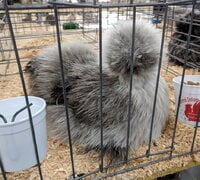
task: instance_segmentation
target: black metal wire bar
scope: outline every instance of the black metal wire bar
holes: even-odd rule
[[[104,179],[108,177],[112,177],[116,175],[121,174],[132,171],[137,169],[142,168],[146,166],[152,165],[158,163],[162,161],[169,160],[169,157],[164,157],[166,158],[160,158],[153,161],[151,161],[143,163],[140,164],[129,168],[121,169],[105,175],[101,176],[97,178],[93,178],[96,179]]]
[[[198,128],[198,124],[200,121],[200,108],[199,108],[196,121],[195,126],[193,138],[191,148],[191,152],[195,151],[194,150],[194,145],[196,138]]]
[[[106,20],[107,18],[107,24],[109,24],[109,8],[107,8],[106,11],[107,15]]]
[[[84,29],[85,25],[85,9],[83,7],[82,12],[82,19],[83,17],[82,24],[83,26],[82,31],[83,37],[85,34],[85,27]]]
[[[180,17],[176,19],[177,18],[171,18],[169,17],[168,19],[176,22],[180,22],[186,24],[190,25],[189,24],[191,23],[183,20],[189,20],[187,18],[181,17],[181,21],[180,18]],[[200,23],[200,20],[194,19],[193,25],[198,26],[200,26],[199,21]],[[197,23],[194,22],[199,22]],[[187,33],[186,35],[188,35]]]
[[[13,64],[17,62],[13,62],[17,60],[15,59],[3,59],[1,63],[0,61],[0,65],[7,65],[9,60],[9,64]],[[22,57],[21,62],[27,62],[27,58],[23,58]],[[6,73],[5,77],[7,75]],[[13,74],[15,74],[14,72]],[[19,74],[19,73],[18,72],[18,74]]]
[[[191,151],[187,153],[190,154],[199,153],[200,152],[200,148],[195,150],[194,149],[191,153]],[[198,127],[200,127],[199,125]]]
[[[117,20],[119,20],[120,8],[119,6],[117,9]],[[120,0],[118,0],[118,5],[120,2]]]
[[[97,178],[94,179],[104,179],[108,177],[111,177],[116,175],[125,173],[131,171],[141,168],[151,165],[164,161],[171,159],[170,157],[164,157],[151,161],[143,163],[140,164],[132,167],[119,170],[116,171],[105,175],[101,176]],[[173,154],[172,158],[176,158],[184,156],[189,155],[192,153],[190,152],[185,152],[185,153],[174,155]],[[193,153],[197,153],[200,152],[200,150],[197,150],[193,151]]]
[[[10,12],[10,15],[13,15],[14,14],[19,16],[15,17],[14,17],[13,21],[16,22],[18,22],[20,24],[27,23],[25,22],[29,22],[31,21],[22,22],[21,20],[27,12],[24,12],[24,10],[31,10],[30,13],[33,15],[37,14],[35,13],[40,13],[42,17],[44,17],[47,15],[44,13],[48,13],[53,12],[53,5],[47,5],[49,6],[45,9],[49,11],[43,11],[43,9],[39,7],[37,9],[37,7],[34,6],[36,5],[31,5],[31,7],[35,7],[34,10],[35,10],[35,11],[34,11],[28,8],[30,6],[26,6],[23,10],[22,8],[21,11],[17,11],[13,10]],[[70,13],[69,11],[65,11],[67,7],[68,10],[69,8],[67,6],[61,6],[63,7],[57,6],[57,9],[61,10],[60,11],[59,13],[63,15],[71,14]],[[72,7],[70,7],[70,10],[72,8],[78,10],[75,12],[80,13],[82,12],[80,8]],[[35,23],[38,23],[37,18],[36,20],[32,20],[31,22]],[[10,11],[13,7],[16,7],[14,6],[9,6]],[[37,10],[41,10],[41,12],[38,12]],[[43,21],[38,21],[41,22],[45,22]],[[92,10],[91,8],[90,10]],[[35,17],[37,17],[36,15]]]
[[[175,15],[175,7],[173,7],[172,15],[172,19],[174,19]],[[170,33],[171,36],[173,31],[174,25],[172,20],[172,25]],[[169,18],[168,18],[169,20],[171,19]]]
[[[29,105],[22,108],[15,113],[12,118],[11,122],[14,122],[18,114],[20,113],[29,107],[33,105],[31,102]]]
[[[147,152],[147,156],[149,156],[151,149],[152,137],[153,129],[153,125],[154,121],[155,113],[157,98],[158,88],[159,86],[160,74],[162,62],[163,50],[164,44],[165,32],[166,28],[167,16],[168,6],[164,6],[166,7],[165,9],[164,20],[163,24],[162,35],[160,51],[159,61],[158,66],[157,77],[156,81],[155,92],[153,104],[153,108],[151,122],[150,129],[149,140]]]
[[[167,54],[168,56],[174,58],[172,59],[178,60],[178,61],[183,63],[183,65],[185,60],[182,59],[177,57],[178,56],[174,56],[168,53]],[[195,63],[187,62],[187,66],[191,66],[190,67],[199,69],[200,67],[199,66],[194,64]]]
[[[7,3],[7,1],[4,1],[5,14],[6,14],[7,19],[10,33],[12,40],[13,45],[15,53],[15,55],[17,63],[20,76],[22,86],[24,94],[25,100],[27,107],[29,119],[31,130],[35,153],[37,165],[39,173],[39,176],[41,180],[43,180],[43,178],[40,164],[39,157],[38,149],[36,139],[34,127],[33,122],[31,111],[29,105],[28,107],[29,103],[30,105],[26,88],[25,80],[24,79],[22,67],[20,61],[19,52],[18,54],[17,46],[13,29],[12,24],[10,17],[9,10]]]
[[[32,10],[37,9],[53,9],[53,6],[48,4],[44,5],[8,5],[8,9],[13,10],[11,11],[16,10],[27,10],[30,9],[28,10],[34,9]],[[0,7],[0,10],[4,10],[4,7]],[[62,8],[61,6],[60,8]]]
[[[28,46],[28,50],[35,49],[40,49],[46,46],[46,47],[49,45],[43,45],[39,46],[31,46],[29,48]],[[11,52],[15,50],[13,49],[5,49],[1,51],[0,49],[0,52]],[[18,47],[18,51],[26,51],[27,49],[27,48],[19,48]],[[17,60],[13,58],[11,59],[8,60]],[[28,59],[26,58],[25,58],[23,59]],[[0,64],[1,64],[1,63],[0,62]]]
[[[41,24],[39,26],[38,22],[33,21],[29,21],[23,22],[24,21],[18,22],[19,21],[15,21],[11,23],[14,25],[18,25],[19,26],[15,28],[19,29],[22,28],[26,29],[30,28],[29,24],[32,23],[30,24],[35,24],[34,28],[35,27],[47,27],[45,25],[41,25]],[[42,20],[44,21],[40,21],[41,23],[44,22],[43,23],[46,22],[46,20]],[[6,27],[5,26],[4,30],[8,29]]]
[[[146,153],[145,155],[143,155],[135,157],[130,158],[126,160],[122,160],[117,162],[112,163],[104,167],[104,169],[106,169],[118,166],[128,162],[130,162],[141,158],[145,158],[146,157]]]
[[[53,6],[49,4],[44,4],[42,5],[10,5],[8,6],[10,10],[27,10],[27,9],[31,10],[38,9],[53,9]],[[77,4],[69,3],[60,3],[58,4],[61,4],[56,7],[61,8],[66,8],[66,5],[71,6],[69,7],[68,8],[76,6],[88,6],[91,4],[85,4],[75,3]],[[168,2],[168,5],[190,5],[192,4],[191,0],[184,0],[180,1]],[[152,3],[134,3],[135,6],[148,6],[163,5],[163,3],[160,3],[154,2]],[[130,7],[129,4],[125,4],[121,3],[122,4],[111,4],[113,5],[109,4],[102,4],[103,6],[101,7],[108,6],[114,7],[117,6],[117,7],[123,5],[125,7]],[[94,7],[98,7],[98,5],[97,4],[93,4]],[[0,10],[4,10],[4,8],[2,7],[0,7]],[[57,4],[59,3],[58,2],[55,3]],[[197,2],[199,2],[198,0]],[[51,3],[52,5],[52,2]]]
[[[101,172],[103,172],[104,167],[103,156],[104,158],[104,153],[103,136],[103,98],[102,100],[103,94],[103,86],[102,69],[102,7],[100,4],[99,9],[99,69],[100,77],[99,82],[100,80],[99,84],[99,88],[100,92],[99,90],[100,95],[99,93],[100,99],[99,97],[100,102],[99,107],[99,112],[100,128],[101,126],[100,133],[101,148],[100,157],[100,167],[99,167]]]
[[[2,174],[4,180],[7,180],[7,178],[5,170],[3,166],[3,164],[0,156],[0,167]]]
[[[8,122],[5,117],[1,114],[0,113],[0,118],[5,122],[3,123],[8,123]]]
[[[169,146],[167,150],[165,150],[158,152],[154,153],[150,153],[149,156],[154,156],[168,153],[174,150],[175,149],[171,149],[171,146],[170,148]]]
[[[196,0],[191,1],[193,2],[191,16],[191,20],[189,28],[189,33],[188,31],[189,36],[187,37],[187,41],[186,45],[187,49],[186,50],[186,56],[184,62],[182,74],[181,83],[179,93],[178,99],[177,102],[178,100],[176,111],[175,123],[174,124],[172,137],[171,142],[171,148],[174,148],[175,137],[176,133],[178,118],[179,111],[180,107],[181,98],[182,96],[183,84],[186,70],[188,55],[189,52],[188,49],[189,44],[192,30],[192,25],[194,12],[196,1]],[[170,153],[170,157],[171,159],[172,155],[173,152]]]
[[[138,166],[134,166],[130,168],[126,169],[127,168],[111,173],[110,173],[104,176],[102,176],[98,178],[91,178],[94,179],[103,179],[107,177],[111,177],[118,174],[121,174],[134,170],[150,165],[151,165],[167,160],[171,159],[168,157],[164,157],[166,158],[160,158],[153,161],[147,162],[142,164],[140,167],[140,164],[138,168]],[[99,172],[97,169],[96,171],[94,171],[90,173],[84,175],[80,177],[76,177],[76,180],[82,179],[82,178],[90,176]],[[172,158],[176,158],[192,154],[189,152],[183,152],[185,153],[173,155]],[[117,163],[109,165],[109,166],[104,167],[104,169],[106,169],[110,168],[115,167],[122,164],[122,162],[117,162]],[[136,158],[129,159],[129,162],[135,160],[139,159],[140,158],[145,158],[146,156],[147,155],[143,155]],[[200,150],[194,150],[193,153],[197,153],[200,152]]]
[[[58,18],[58,14],[57,7],[58,6],[54,5],[54,11],[56,26],[57,41],[58,47],[59,56],[61,72],[61,75],[63,90],[64,103],[66,116],[67,129],[68,133],[68,137],[70,152],[71,163],[72,171],[72,175],[74,179],[75,177],[75,169],[74,165],[73,150],[71,137],[70,126],[69,118],[68,105],[66,91],[65,77],[64,73],[65,74],[63,62],[62,51],[61,45],[60,32]]]
[[[107,177],[111,177],[115,175],[124,173],[138,169],[146,166],[155,164],[163,161],[168,160],[171,158],[169,157],[165,157],[163,158],[164,157],[151,161],[140,164],[136,166],[131,167],[126,169],[119,170],[112,173],[107,174],[96,179],[103,179]],[[183,156],[189,155],[192,153],[190,152],[185,152],[185,153],[174,155],[173,154],[172,158],[177,158]],[[193,151],[193,153],[197,153],[200,152],[200,150],[197,150]],[[146,157],[145,155],[144,157]],[[136,160],[135,158],[134,160]]]
[[[15,73],[6,74],[8,73],[4,74],[1,74],[0,72],[0,77],[11,76],[20,74],[17,72]]]
[[[83,177],[89,176],[90,174],[93,174],[98,172],[98,170],[83,176],[79,178],[82,179]],[[155,154],[151,153],[149,155],[155,155]],[[163,151],[164,153],[166,153],[166,151],[169,151],[169,150],[166,150],[165,152]],[[146,157],[144,154],[143,157]],[[193,151],[193,152],[196,152],[196,151]],[[128,159],[128,160],[131,160],[131,159]],[[182,156],[182,155],[179,155]],[[136,7],[134,6],[134,7]],[[131,6],[132,7],[132,6]],[[171,151],[171,150],[170,150]],[[188,153],[189,154],[189,153]],[[157,155],[157,154],[156,154]],[[172,157],[173,157],[173,156]],[[132,159],[133,160],[133,159]],[[104,167],[105,168],[105,167]]]
[[[182,47],[180,48],[185,49],[187,48],[183,46],[185,42],[186,44],[186,41],[173,37],[167,36],[166,36],[167,37],[173,40],[175,40],[181,43],[183,43],[182,46],[181,45],[177,45],[171,42],[168,43],[171,44],[178,46],[177,47]],[[192,42],[191,42],[188,44],[196,47],[200,47],[200,45],[195,44],[195,42],[198,43],[200,42],[200,38],[199,40]],[[196,51],[196,53],[200,53],[198,52]],[[197,38],[194,36],[193,36],[193,37]]]
[[[113,163],[110,164],[104,167],[104,169],[106,169],[118,166],[128,162],[130,162],[138,159],[145,158],[147,157],[145,153],[144,155],[142,155],[135,157],[130,158],[126,161],[124,160]],[[150,153],[149,156],[155,156],[165,154],[170,152],[174,149],[172,149],[169,147],[171,149],[167,149],[159,152],[154,153]]]
[[[193,43],[189,43],[189,45],[200,48],[200,45],[198,45],[192,42]],[[200,52],[198,51],[192,50],[194,49],[189,49],[190,51],[195,53],[200,54]]]
[[[93,41],[89,43],[93,44],[96,48],[97,46],[98,45],[92,43],[97,43],[97,39],[96,39],[95,35],[94,36],[90,34],[89,36],[87,32],[85,35],[84,33],[84,38],[87,39],[91,40]],[[97,30],[92,31],[96,33],[94,34],[98,34],[97,33]]]
[[[103,168],[106,169],[118,166],[123,164],[129,162],[143,158],[146,158],[147,157],[145,153],[144,155],[142,155],[135,157],[129,158],[128,161],[119,161],[115,163],[113,163]],[[148,156],[155,156],[168,153],[171,152],[171,149],[169,149],[167,150],[161,151],[156,153],[152,153]]]
[[[167,35],[166,37],[170,38],[174,40],[178,40],[176,41],[181,42],[185,43],[186,41],[176,38],[172,36]],[[191,37],[193,37],[199,40],[196,40],[197,43],[199,43],[200,39],[200,37],[199,36],[191,35]],[[173,31],[179,34],[181,34],[187,36],[188,36],[188,34],[180,32],[181,31]],[[195,41],[194,40],[194,42],[195,42]],[[190,44],[191,44],[191,43],[190,42]],[[199,45],[197,45],[197,46],[198,46]]]
[[[172,155],[172,158],[176,158],[184,156],[190,155],[194,153],[199,153],[200,151],[200,149],[196,150],[193,150],[193,152],[189,151],[190,152],[185,152],[180,154],[176,154]],[[171,158],[170,157],[170,159],[171,159]]]
[[[170,22],[170,20],[169,20],[167,15],[167,23],[166,21],[167,24],[166,29],[169,30]],[[168,9],[168,14],[170,12]],[[165,36],[165,40],[166,38],[168,36]],[[171,30],[172,32],[172,27]],[[172,23],[173,25],[173,22]]]
[[[136,23],[135,25],[136,21],[136,7],[133,7],[133,13],[132,30],[132,41],[131,54],[130,75],[130,82],[129,86],[130,85],[129,89],[128,110],[127,128],[127,132],[126,145],[126,155],[125,157],[126,161],[128,160],[129,146],[130,129],[131,113],[131,109],[133,108],[132,105],[132,87],[133,81],[132,83],[133,79],[133,67],[135,63],[134,52],[135,54],[135,29]]]
[[[118,174],[122,174],[127,172],[141,168],[146,166],[155,164],[163,161],[168,160],[171,158],[169,157],[164,157],[166,158],[161,158],[151,161],[141,164],[138,166],[134,166],[130,168],[119,170],[112,173],[110,173],[104,176],[102,176],[98,178],[92,178],[95,179],[104,179],[104,178],[113,176]],[[104,167],[104,169],[106,169],[110,168],[115,167],[124,163],[124,161],[120,161],[122,162],[118,162]],[[190,152],[185,152],[181,154],[176,154],[172,156],[172,158],[176,158],[184,156],[189,155],[192,153]],[[85,177],[90,176],[96,173],[98,173],[98,171],[94,171],[90,173],[77,178],[75,179],[81,179]],[[142,158],[145,158],[146,156],[147,155],[142,155],[135,158],[131,158],[127,160],[129,160],[128,162]],[[200,152],[200,148],[199,150],[194,150],[193,153],[197,153]],[[162,152],[165,153],[169,151],[169,152],[172,150],[167,150]],[[156,155],[158,155],[157,153]]]
[[[16,35],[16,38],[25,39],[27,39],[27,37],[35,38],[42,37],[46,36],[46,37],[54,35],[53,33],[43,33],[39,35],[37,34],[26,34],[26,37],[24,34],[20,35]],[[65,32],[61,33],[64,35],[77,34],[81,33],[78,31],[76,32]],[[6,41],[4,40],[10,40],[10,37],[8,36],[4,37],[0,40],[2,40]],[[92,30],[87,30],[87,33],[94,32],[96,31],[94,30],[90,29]]]
[[[179,0],[181,1],[176,2],[178,1],[168,2],[154,2],[146,3],[148,2],[142,3],[128,3],[112,4],[101,4],[102,8],[109,8],[126,7],[132,7],[136,6],[139,7],[150,6],[148,7],[153,6],[162,6],[168,4],[168,6],[177,5],[190,5],[192,4],[191,0]],[[70,3],[58,2],[52,1],[48,3],[51,4],[55,4],[59,6],[60,7],[64,7],[64,6],[69,8],[72,7],[91,8],[99,8],[99,5],[95,5],[84,3],[85,4],[77,3]]]
[[[181,74],[172,69],[166,66],[169,66],[167,65],[162,65],[162,69],[165,70],[166,70],[167,67],[167,71],[173,75],[176,76],[180,76]]]
[[[179,45],[172,43],[173,45],[181,49],[186,50],[187,48],[181,45]],[[195,53],[200,55],[200,52],[194,50],[190,48],[188,48],[188,51]],[[199,48],[200,46],[196,45],[192,43],[189,43],[189,47],[190,45],[195,46]],[[184,60],[183,61],[184,63]]]

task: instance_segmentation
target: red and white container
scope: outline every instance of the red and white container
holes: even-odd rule
[[[200,75],[185,75],[184,80],[185,83],[183,85],[182,93],[179,110],[178,116],[178,120],[179,120],[187,124],[194,126],[196,125],[197,120],[199,121],[198,126],[200,126],[200,119],[198,119],[198,114],[200,110],[200,85],[195,85],[195,83],[199,83],[200,83]],[[182,76],[178,76],[173,79],[174,84],[175,94],[176,107],[177,107],[180,88]],[[193,85],[187,84],[188,80],[189,81],[194,83]]]

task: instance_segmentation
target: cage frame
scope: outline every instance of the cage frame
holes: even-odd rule
[[[139,157],[128,158],[129,147],[128,146],[129,139],[130,119],[130,103],[132,84],[132,79],[130,80],[129,101],[129,108],[128,112],[129,116],[127,122],[127,143],[126,160],[119,161],[119,162],[104,166],[103,153],[103,121],[102,110],[103,106],[102,101],[102,85],[103,81],[102,76],[102,9],[106,8],[110,8],[127,7],[132,8],[133,12],[133,23],[132,40],[135,36],[135,33],[136,8],[146,6],[161,6],[165,7],[164,14],[164,24],[162,30],[162,38],[160,50],[159,63],[158,73],[156,83],[156,87],[153,105],[152,121],[151,122],[150,132],[152,132],[156,101],[156,99],[158,88],[161,66],[166,26],[168,9],[169,6],[180,5],[185,5],[189,4],[192,5],[192,14],[194,14],[195,4],[200,3],[195,0],[191,1],[187,0],[183,0],[178,2],[166,2],[166,0],[161,3],[140,3],[118,4],[97,4],[95,0],[94,0],[92,4],[86,4],[76,3],[78,4],[68,3],[50,2],[49,5],[25,6],[21,6],[17,7],[13,6],[9,6],[5,3],[3,8],[0,8],[0,10],[5,10],[6,15],[8,22],[9,30],[11,34],[12,43],[14,47],[14,50],[19,72],[28,111],[34,146],[35,148],[35,156],[37,160],[37,165],[40,179],[43,180],[42,171],[40,165],[39,158],[32,119],[32,117],[29,105],[27,89],[25,83],[19,55],[11,20],[9,10],[38,9],[47,9],[51,8],[54,12],[56,23],[57,45],[59,50],[59,54],[61,70],[64,101],[65,108],[66,114],[66,120],[68,127],[68,131],[69,143],[71,159],[72,179],[81,179],[90,176],[99,172],[103,172],[109,168],[117,166],[140,158],[154,156],[162,154],[167,154],[167,157],[161,158],[147,162],[128,168],[118,170],[99,177],[96,179],[102,179],[107,177],[111,177],[119,174],[131,171],[160,162],[187,155],[200,152],[200,149],[194,151],[194,147],[198,126],[198,121],[197,121],[194,132],[191,148],[190,152],[185,152],[181,154],[175,155],[173,154],[175,137],[177,125],[179,108],[180,104],[187,62],[185,59],[182,74],[181,85],[178,100],[177,112],[176,112],[172,138],[170,147],[164,151],[155,153],[151,153],[152,134],[150,133],[149,137],[149,141],[147,150],[145,154]],[[73,156],[73,147],[70,134],[70,127],[68,111],[67,104],[66,91],[63,66],[60,35],[60,29],[58,21],[58,8],[94,8],[98,10],[99,16],[99,59],[99,70],[100,74],[99,81],[100,90],[99,94],[100,100],[100,119],[99,119],[101,127],[101,151],[99,169],[96,170],[78,177],[76,173],[75,168]],[[189,26],[189,30],[187,40],[187,46],[188,48],[190,42],[192,27],[193,19],[193,15]],[[0,157],[0,166],[4,180],[6,180],[6,173],[3,167],[2,162]],[[132,43],[132,59],[134,56],[134,40]],[[131,69],[133,69],[134,59],[131,64]],[[198,120],[200,117],[200,110],[198,114]],[[187,48],[187,53],[189,52]]]

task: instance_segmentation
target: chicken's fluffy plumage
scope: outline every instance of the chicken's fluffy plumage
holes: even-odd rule
[[[99,92],[100,92],[98,55],[90,47],[80,43],[70,43],[62,45],[62,53],[63,57],[65,74],[69,116],[71,134],[73,142],[91,149],[100,149],[100,130],[99,107],[100,103]],[[103,48],[103,72],[102,76],[103,82],[103,141],[105,150],[120,151],[126,147],[129,98],[130,78],[130,72],[132,37],[132,22],[127,21],[116,24],[108,33]],[[130,132],[129,147],[134,150],[140,145],[148,142],[149,138],[153,107],[153,103],[155,92],[155,88],[160,47],[160,39],[159,32],[151,25],[142,21],[136,21],[135,46],[135,61],[133,69],[133,83],[131,101],[131,109]],[[45,99],[49,105],[47,108],[47,117],[48,131],[49,135],[62,140],[67,140],[67,131],[65,107],[64,108],[63,101],[58,50],[56,46],[52,46],[42,51],[27,64],[26,71],[30,73],[30,80],[32,91],[32,95],[39,96]],[[152,140],[158,139],[165,124],[168,116],[168,89],[164,79],[160,78],[157,97],[153,127]]]

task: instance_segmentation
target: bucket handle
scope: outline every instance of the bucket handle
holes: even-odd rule
[[[14,122],[18,114],[25,110],[27,108],[33,105],[31,102],[29,105],[22,108],[15,113],[12,118],[11,122]],[[5,117],[1,114],[0,113],[0,118],[5,122],[3,123],[8,123],[8,122]]]
[[[1,114],[0,113],[0,118],[5,122],[3,123],[7,123],[7,121],[5,117]]]
[[[23,111],[27,108],[31,106],[32,105],[34,104],[30,103],[29,105],[22,108],[15,113],[12,118],[11,122],[14,122],[17,115]]]

